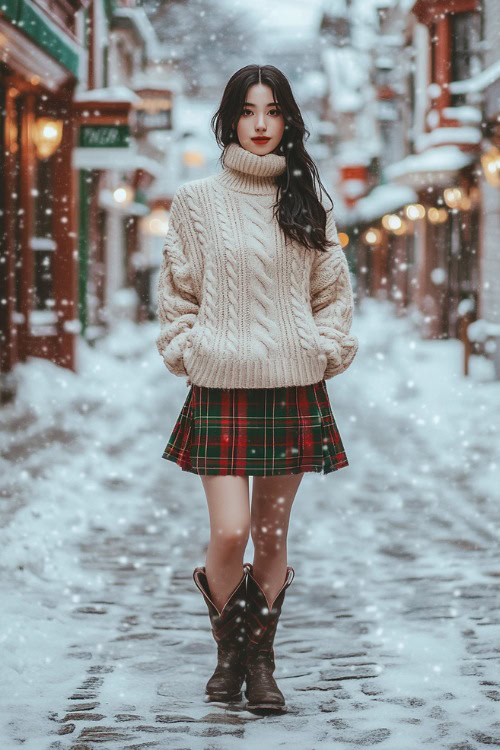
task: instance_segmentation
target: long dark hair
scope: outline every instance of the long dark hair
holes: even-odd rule
[[[329,198],[333,208],[333,201],[321,182],[317,168],[304,146],[304,142],[311,135],[306,127],[286,76],[275,66],[250,64],[240,69],[233,74],[226,85],[219,108],[212,117],[211,126],[219,146],[224,148],[233,142],[238,142],[236,130],[233,126],[241,116],[248,88],[257,83],[262,83],[270,87],[285,119],[285,129],[277,152],[286,156],[286,170],[276,178],[277,190],[277,200],[273,207],[280,226],[286,236],[309,248],[324,251],[336,243],[327,240],[325,233],[327,214],[316,189],[316,184]],[[222,163],[224,153],[219,159]]]

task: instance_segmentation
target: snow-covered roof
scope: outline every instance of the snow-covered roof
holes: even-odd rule
[[[329,102],[333,111],[342,112],[356,112],[360,110],[365,100],[363,90],[368,81],[368,72],[363,57],[358,50],[346,46],[344,47],[331,47],[322,52],[322,61],[327,76],[330,91]]]
[[[137,103],[141,101],[140,97],[129,88],[121,85],[115,85],[107,87],[85,90],[75,94],[74,101],[122,102]]]
[[[335,163],[337,167],[346,166],[359,165],[368,166],[371,160],[369,152],[365,149],[363,144],[360,141],[354,140],[352,141],[346,141],[340,144],[339,150],[335,156]]]
[[[453,119],[465,124],[476,123],[481,123],[482,117],[481,110],[477,107],[466,105],[451,107],[443,107],[443,114],[446,119],[453,120]]]
[[[411,11],[413,7],[416,3],[416,0],[399,0],[399,4],[402,11],[404,12]]]
[[[116,8],[113,12],[113,19],[128,19],[134,26],[144,41],[147,55],[149,59],[162,59],[162,49],[155,31],[144,8],[137,6],[132,8],[126,7],[122,7]]]
[[[471,78],[460,81],[454,81],[449,84],[449,89],[452,94],[470,93],[482,91],[490,85],[496,82],[500,77],[500,59],[487,68]]]
[[[174,71],[157,71],[153,70],[139,71],[135,72],[132,77],[131,85],[134,90],[146,88],[154,89],[159,91],[163,90],[175,93],[182,91],[182,83],[178,74]]]
[[[394,67],[394,60],[391,56],[387,55],[378,55],[375,60],[375,66],[380,69],[387,69],[392,70]]]
[[[355,207],[356,214],[359,220],[367,222],[380,218],[384,214],[393,212],[399,209],[406,204],[414,202],[418,199],[417,193],[410,187],[394,183],[387,183],[376,187],[366,196],[358,201]]]
[[[405,42],[405,38],[403,34],[391,33],[387,33],[376,36],[376,44],[386,47],[402,47]]]
[[[245,13],[248,17],[250,24],[254,24],[258,28],[260,45],[260,50],[275,49],[276,44],[281,46],[281,42],[287,43],[286,37],[288,37],[288,45],[292,40],[290,33],[300,35],[299,39],[307,39],[315,37],[317,28],[320,22],[321,14],[321,7],[318,0],[307,3],[299,2],[295,3],[288,0],[275,0],[271,3],[267,0],[253,0],[253,2],[245,4]],[[257,61],[254,55],[252,55],[253,61]]]
[[[488,337],[500,337],[500,324],[491,322],[484,319],[477,319],[467,326],[467,338],[471,341],[485,342]]]
[[[437,178],[440,174],[444,180],[449,179],[450,174],[468,165],[474,161],[474,155],[463,152],[458,146],[448,145],[433,148],[421,153],[409,155],[400,161],[390,165],[384,169],[384,175],[389,181],[415,174],[415,185],[424,184],[425,176]]]
[[[329,16],[334,17],[344,17],[348,15],[348,10],[346,0],[326,0],[323,4],[323,13]]]
[[[423,133],[418,136],[415,145],[420,152],[429,147],[455,143],[468,144],[479,144],[482,139],[482,133],[479,128],[468,126],[461,126],[459,127],[442,127],[436,128],[428,133]]]
[[[148,172],[156,177],[160,177],[162,173],[162,165],[156,161],[136,151],[132,148],[88,148],[78,147],[73,149],[72,154],[72,166],[76,169],[115,169],[123,171],[133,171],[137,169],[141,169]]]

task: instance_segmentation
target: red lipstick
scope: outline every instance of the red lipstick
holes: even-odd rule
[[[258,144],[263,144],[267,143],[270,139],[269,137],[254,137],[256,138],[252,138],[252,141]]]

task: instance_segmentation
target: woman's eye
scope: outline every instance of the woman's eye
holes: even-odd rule
[[[277,115],[281,114],[280,110],[278,109],[274,109],[270,110],[270,113],[276,113]],[[253,112],[252,111],[248,109],[244,109],[242,112],[243,115],[247,114],[245,113],[253,114]]]

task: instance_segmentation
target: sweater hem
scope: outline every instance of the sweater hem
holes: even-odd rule
[[[317,383],[323,379],[326,368],[326,358],[321,354],[316,353],[310,358],[305,357],[300,360],[261,360],[244,362],[215,360],[209,361],[190,357],[184,362],[190,383],[197,386],[226,389],[274,388],[296,386],[304,386]]]

